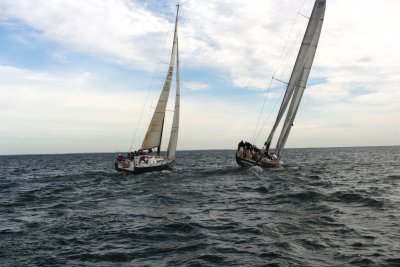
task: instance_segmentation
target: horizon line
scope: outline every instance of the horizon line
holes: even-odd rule
[[[59,152],[51,153],[42,153],[10,154],[0,154],[0,157],[13,156],[32,156],[39,155],[37,156],[44,155],[64,155],[85,154],[107,154],[128,153],[128,151],[121,152],[117,151],[113,152],[73,152],[57,153]],[[399,147],[400,145],[370,145],[368,146],[344,146],[316,147],[297,147],[285,148],[285,150],[298,149],[321,149],[342,148],[360,148],[387,147]],[[182,151],[180,152],[191,151],[229,151],[234,151],[237,149],[232,149],[222,148],[220,149],[187,149],[177,150],[177,152]],[[160,152],[167,152],[164,150]]]

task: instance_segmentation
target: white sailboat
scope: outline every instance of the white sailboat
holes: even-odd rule
[[[282,155],[283,150],[291,129],[303,95],[311,69],[318,43],[323,23],[326,4],[326,0],[316,0],[303,38],[299,52],[288,83],[286,89],[276,120],[268,137],[261,151],[251,144],[240,142],[236,154],[236,160],[239,165],[246,166],[250,166],[273,167],[279,165]],[[276,146],[275,150],[271,151],[269,149],[275,132],[286,111],[286,116]]]
[[[177,144],[179,127],[180,101],[180,75],[179,60],[178,37],[178,20],[179,4],[178,4],[176,13],[175,26],[171,56],[167,74],[163,86],[160,96],[151,120],[149,124],[147,132],[139,150],[134,152],[130,152],[126,158],[120,154],[115,161],[115,166],[116,170],[122,172],[137,173],[163,170],[169,168],[169,165],[175,160],[175,156]],[[174,112],[170,137],[166,157],[160,156],[160,151],[167,105],[174,72],[174,67],[176,66],[175,74],[176,78],[176,91]]]

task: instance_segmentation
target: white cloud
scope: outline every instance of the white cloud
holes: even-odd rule
[[[148,68],[154,66],[155,57],[153,52],[160,49],[160,45],[164,40],[169,23],[166,19],[156,16],[137,3],[123,0],[112,1],[114,0],[97,1],[93,0],[83,1],[71,1],[53,0],[45,2],[15,0],[17,1],[1,1],[0,6],[0,15],[10,21],[19,21],[28,25],[38,31],[44,39],[59,43],[65,51],[74,51],[90,53],[108,59],[137,67]],[[148,59],[154,59],[151,63]]]
[[[205,90],[209,89],[209,85],[207,83],[197,82],[193,82],[188,81],[190,82],[183,82],[182,84],[182,88],[195,91],[201,90]]]
[[[210,67],[226,73],[231,77],[234,85],[241,87],[265,87],[283,43],[284,36],[289,25],[278,18],[293,18],[294,10],[298,5],[294,5],[289,1],[282,1],[279,5],[272,1],[251,1],[247,3],[238,0],[232,1],[210,1],[201,3],[191,0],[182,3],[180,30],[182,61],[188,67]],[[41,38],[61,44],[60,50],[53,53],[57,58],[63,59],[62,52],[76,51],[93,54],[139,68],[151,68],[156,60],[161,46],[165,41],[167,31],[172,29],[171,22],[148,10],[140,2],[122,0],[90,1],[68,1],[54,0],[43,3],[19,0],[0,2],[0,13],[4,25],[19,21],[35,29]]]
[[[321,80],[321,84],[310,85],[307,90],[292,132],[288,142],[289,146],[352,144],[398,144],[397,137],[400,133],[398,123],[400,94],[397,88],[400,81],[397,71],[400,66],[400,39],[395,31],[400,25],[400,19],[397,15],[400,5],[397,0],[352,0],[328,1],[323,30],[309,81]],[[213,87],[212,81],[202,74],[200,83],[195,77],[185,77],[184,70],[204,70],[229,77],[227,86],[256,89],[266,89],[273,73],[294,18],[303,0],[263,1],[256,0],[206,1],[184,0],[182,5],[179,31],[182,73],[182,88],[201,91]],[[166,53],[169,52],[170,42],[167,32],[171,33],[172,24],[165,14],[150,12],[142,2],[122,0],[88,1],[68,1],[54,0],[43,2],[24,0],[2,0],[0,4],[0,25],[12,29],[18,28],[18,22],[35,29],[35,36],[60,45],[54,50],[48,52],[61,61],[67,60],[69,52],[86,53],[142,70],[152,69],[158,59],[159,51],[165,40]],[[74,136],[104,132],[104,136],[130,136],[145,95],[140,93],[129,93],[128,97],[117,92],[108,93],[92,90],[90,84],[94,74],[88,73],[57,75],[48,71],[39,72],[2,66],[0,70],[1,75],[0,102],[2,108],[2,120],[20,136],[24,136],[24,130],[36,131],[37,135],[61,129]],[[189,99],[182,94],[182,124],[179,148],[183,149],[216,147],[229,148],[234,140],[252,135],[258,115],[253,109],[243,108],[242,98],[227,104],[223,96],[215,95],[212,100],[205,98]],[[293,46],[287,60],[283,60],[277,77],[283,80],[287,79],[297,48]],[[301,32],[307,21],[304,17],[299,16],[293,32]],[[301,13],[308,14],[313,1],[306,0]],[[91,151],[100,148],[111,151],[113,147],[98,144]],[[270,93],[269,99],[274,100],[280,93],[275,91]],[[297,40],[300,35],[292,34],[291,41]],[[253,102],[262,103],[262,96],[260,91],[260,97]],[[27,37],[21,36],[21,42],[27,43]],[[122,126],[128,123],[132,126],[129,130]],[[12,130],[7,130],[6,134],[13,135]],[[104,131],[104,125],[111,126]],[[121,141],[119,149],[124,149]]]
[[[116,90],[112,92],[103,91],[92,87],[91,80],[97,78],[86,73],[78,74],[67,77],[49,73],[37,73],[32,71],[4,66],[0,66],[0,80],[4,81],[7,76],[10,82],[3,82],[0,86],[0,121],[2,122],[0,136],[0,154],[17,153],[42,153],[69,152],[85,152],[124,151],[128,150],[137,125],[146,95],[142,93]],[[221,103],[217,100],[196,97],[192,98],[183,94],[182,99],[180,138],[178,149],[203,149],[210,146],[217,148],[223,147],[229,148],[235,144],[237,139],[247,136],[254,126],[247,118],[251,117],[251,112],[237,108],[242,104]],[[150,100],[144,111],[135,144],[136,148],[142,141],[152,111],[149,107]],[[164,144],[167,143],[172,114],[168,113]]]
[[[211,67],[229,75],[234,86],[243,87],[266,88],[280,55],[286,38],[303,0],[267,1],[251,0],[244,2],[240,0],[223,1],[215,0],[200,2],[193,0],[187,0],[182,2],[180,29],[180,43],[184,66],[189,67]],[[163,17],[146,9],[141,2],[121,0],[93,1],[68,1],[54,0],[41,3],[34,1],[13,0],[0,3],[3,24],[20,21],[32,27],[42,34],[42,38],[57,42],[66,50],[89,52],[116,61],[130,64],[138,68],[148,68],[153,67],[166,36],[166,32],[171,29],[171,22]],[[325,23],[312,74],[313,78],[323,75],[331,81],[355,79],[355,75],[368,83],[373,76],[387,75],[387,69],[399,65],[399,38],[391,30],[400,27],[400,22],[395,13],[400,6],[397,0],[388,0],[383,3],[377,0],[364,1],[355,0],[350,3],[344,0],[328,1]],[[298,15],[293,32],[291,41],[298,40],[307,21],[304,17]],[[308,15],[313,1],[307,0],[300,12]],[[282,63],[288,71],[296,51],[295,46],[291,51],[291,60]],[[361,6],[364,12],[356,12]],[[60,51],[54,55],[60,57]],[[320,68],[324,73],[318,72]]]
[[[146,97],[143,93],[126,92],[122,93],[117,90],[113,92],[104,92],[91,88],[90,83],[92,76],[85,73],[67,76],[63,75],[59,76],[51,73],[38,73],[17,68],[1,66],[0,71],[0,119],[1,123],[0,154],[15,153],[29,153],[33,151],[45,153],[53,153],[58,151],[71,152],[98,151],[108,151],[125,150],[132,136],[135,121],[142,105],[140,101]],[[58,143],[51,142],[58,139]]]

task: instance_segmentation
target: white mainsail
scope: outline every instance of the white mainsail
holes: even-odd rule
[[[170,160],[174,160],[176,151],[177,145],[179,126],[180,104],[180,78],[179,57],[179,50],[177,34],[176,32],[176,48],[177,52],[176,63],[176,93],[175,104],[174,113],[171,131],[168,147],[167,152],[167,159]]]
[[[175,63],[177,55],[177,29],[178,9],[175,23],[175,27],[171,57],[168,70],[159,99],[154,112],[146,134],[142,144],[141,149],[147,149],[156,147],[160,148],[162,136],[164,122],[166,109],[173,76],[174,68]]]
[[[322,27],[326,4],[326,0],[316,0],[313,9],[296,61],[278,114],[277,118],[268,138],[266,142],[268,148],[273,137],[274,133],[284,114],[290,101],[290,104],[276,148],[275,154],[280,158],[295,117],[306,85],[316,51]]]

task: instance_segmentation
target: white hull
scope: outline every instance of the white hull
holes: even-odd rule
[[[133,173],[137,173],[163,170],[169,168],[169,164],[173,162],[173,160],[168,160],[163,157],[159,156],[136,156],[132,159],[127,159],[119,160],[117,159],[115,163],[115,167],[117,171]]]

